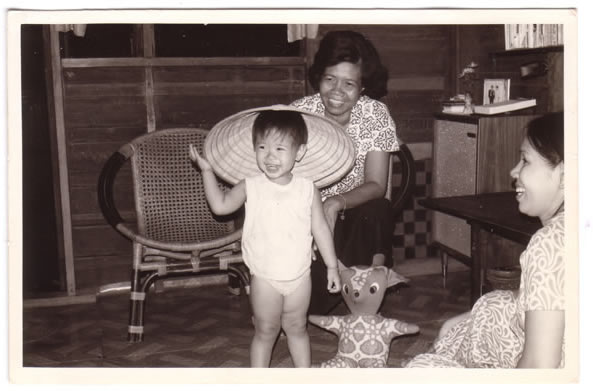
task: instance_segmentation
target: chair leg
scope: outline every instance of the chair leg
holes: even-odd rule
[[[141,342],[143,339],[143,334],[144,330],[143,323],[143,314],[144,310],[145,298],[146,294],[143,292],[138,292],[132,291],[130,298],[130,311],[129,315],[128,336],[128,342],[132,343]]]
[[[128,342],[133,343],[142,342],[144,334],[144,315],[146,296],[150,287],[158,277],[158,272],[152,271],[151,272],[141,271],[139,267],[142,261],[142,246],[138,243],[134,243],[133,254],[133,269],[131,275],[131,286],[129,312],[128,331]]]
[[[135,268],[132,273],[130,298],[128,330],[128,342],[132,343],[141,342],[143,339],[143,316],[146,293],[142,291],[140,272]]]
[[[441,269],[443,281],[443,288],[446,288],[447,277],[448,269],[448,255],[446,251],[442,250],[440,251],[441,265]]]
[[[134,277],[132,283],[132,287],[130,295],[130,307],[128,331],[128,341],[133,343],[142,341],[144,334],[144,313],[146,301],[146,297],[150,288],[158,278],[159,274],[156,271],[140,274],[137,278],[134,271]]]
[[[241,292],[241,282],[239,276],[234,273],[229,271],[228,276],[228,290],[232,295],[239,296]]]
[[[249,295],[250,291],[250,276],[248,268],[243,264],[229,265],[229,272],[228,276],[229,280],[228,285],[229,292],[235,295],[240,295],[240,289],[242,284],[246,294]]]
[[[143,338],[143,318],[145,294],[143,294],[141,287],[141,272],[138,268],[142,261],[142,245],[138,243],[134,243],[133,248],[133,254],[131,278],[131,284],[128,327],[128,342],[134,343],[137,342],[141,342]]]

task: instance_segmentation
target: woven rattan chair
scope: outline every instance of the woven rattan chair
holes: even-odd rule
[[[236,229],[233,218],[221,219],[211,213],[206,201],[200,171],[192,166],[189,156],[189,144],[195,144],[200,151],[208,131],[192,128],[158,130],[137,138],[123,146],[109,158],[102,170],[98,183],[99,203],[103,214],[110,225],[133,243],[133,252],[128,334],[128,342],[138,342],[143,340],[145,303],[148,291],[155,281],[159,279],[223,270],[240,281],[248,294],[249,290],[249,274],[242,260],[240,242],[242,230]],[[126,226],[115,205],[113,185],[118,172],[127,160],[131,161],[137,224],[136,230]]]

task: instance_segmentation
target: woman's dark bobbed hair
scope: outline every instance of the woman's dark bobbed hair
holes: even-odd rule
[[[321,78],[327,67],[334,66],[342,62],[357,63],[361,62],[362,84],[363,90],[362,94],[374,99],[379,99],[387,94],[387,86],[388,74],[387,70],[381,63],[380,58],[373,44],[360,33],[352,31],[330,31],[325,35],[321,41],[313,63],[309,70],[309,81],[314,90],[318,91]]]
[[[564,161],[564,112],[553,112],[544,115],[533,120],[528,123],[526,136],[529,142],[540,155],[549,162],[553,168]]]

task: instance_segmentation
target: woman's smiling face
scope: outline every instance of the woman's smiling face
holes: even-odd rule
[[[349,123],[351,111],[358,100],[362,91],[362,85],[361,78],[362,76],[361,65],[348,62],[342,62],[334,66],[327,67],[321,78],[319,86],[319,92],[326,111],[326,116],[331,117],[339,123],[345,125]]]
[[[520,160],[515,167],[511,170],[510,174],[516,181],[516,185],[517,199],[519,203],[519,211],[530,216],[537,217],[544,223],[551,218],[562,204],[564,200],[563,185],[563,174],[564,164],[561,163],[554,167],[538,153],[528,140],[524,139],[521,146],[521,156]]]

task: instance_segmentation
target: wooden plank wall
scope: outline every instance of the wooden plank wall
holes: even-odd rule
[[[208,129],[225,117],[238,111],[254,107],[289,102],[305,94],[304,60],[293,62],[282,60],[279,64],[259,60],[251,63],[237,59],[230,62],[188,65],[191,61],[166,61],[151,63],[132,61],[128,64],[121,60],[113,61],[119,66],[110,66],[108,61],[89,61],[63,60],[64,119],[66,134],[68,172],[70,188],[74,266],[77,294],[95,291],[100,285],[129,280],[132,245],[106,224],[100,211],[97,199],[97,181],[101,168],[112,153],[125,143],[147,131],[148,110],[154,112],[155,129],[175,127],[199,127]],[[116,181],[116,202],[123,218],[133,224],[135,219],[130,167],[126,165]],[[146,75],[152,75],[152,100],[147,100]],[[151,109],[146,104],[151,101],[155,104]],[[151,67],[151,72],[146,72],[147,66]]]
[[[296,58],[159,58],[147,57],[104,59],[61,59],[69,187],[77,294],[95,291],[100,285],[128,280],[131,251],[131,245],[104,222],[97,203],[96,184],[102,165],[119,146],[148,130],[175,127],[194,127],[209,128],[224,117],[244,109],[278,103],[287,103],[308,93],[306,66],[314,53],[320,38],[307,41],[305,56]],[[440,111],[440,102],[455,93],[459,50],[464,37],[459,35],[458,27],[448,25],[320,25],[319,37],[329,30],[350,29],[359,31],[373,41],[389,71],[388,95],[383,100],[389,107],[398,127],[398,136],[406,143],[432,143],[433,113]],[[130,168],[125,168],[116,182],[117,202],[124,218],[134,222]]]
[[[155,113],[157,128],[184,127],[197,127],[209,129],[217,122],[230,115],[250,108],[282,103],[287,104],[305,94],[304,61],[299,65],[276,65],[271,63],[264,65],[233,65],[173,66],[158,66],[153,68]]]
[[[123,281],[129,274],[129,259],[118,259],[121,254],[126,258],[131,255],[130,243],[107,225],[100,211],[97,199],[97,182],[101,168],[110,155],[126,142],[146,132],[146,113],[144,83],[144,69],[140,67],[103,67],[72,67],[63,69],[64,91],[64,112],[67,146],[67,159],[70,189],[74,264],[77,293],[93,290],[108,281]],[[134,218],[130,169],[126,167],[116,182],[117,204],[124,218]]]
[[[452,76],[455,81],[455,90],[458,93],[464,93],[468,92],[472,95],[474,104],[483,104],[483,78],[493,78],[493,64],[490,56],[492,52],[496,52],[504,49],[504,24],[498,25],[460,25],[454,27],[455,31],[454,35],[456,43],[455,57],[457,61],[455,68],[456,73]],[[467,65],[472,62],[478,64],[475,75],[476,78],[470,83],[459,79],[458,76]]]
[[[168,58],[62,59],[62,68],[68,175],[70,189],[74,262],[77,293],[96,290],[102,284],[128,280],[131,251],[131,244],[105,223],[98,207],[96,191],[97,178],[104,162],[119,146],[148,130],[175,127],[194,127],[209,128],[224,117],[244,109],[278,103],[288,103],[307,93],[306,62],[316,50],[317,40],[307,41],[307,55],[302,58],[228,58],[224,59]],[[399,136],[406,142],[430,142],[432,138],[432,114],[440,108],[440,101],[450,93],[451,53],[451,26],[360,25],[356,26],[321,25],[319,37],[331,29],[355,29],[369,37],[375,44],[389,70],[389,95],[383,99],[389,106],[397,123]],[[116,202],[126,220],[134,221],[133,199],[129,167],[125,167],[115,184],[117,191]]]

